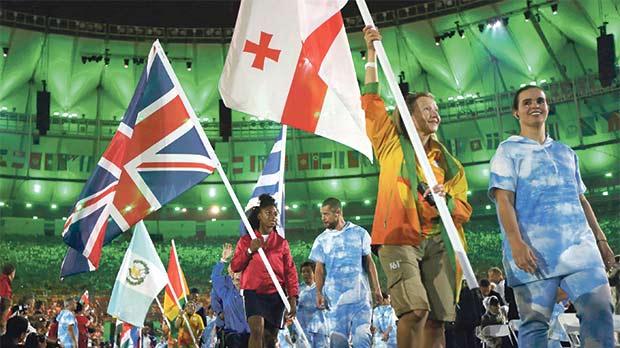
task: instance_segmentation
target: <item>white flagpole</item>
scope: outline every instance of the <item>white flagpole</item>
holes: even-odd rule
[[[165,312],[161,303],[158,298],[159,297],[155,297],[156,303],[157,303],[160,310],[162,314],[164,320],[168,326],[169,329],[171,329],[171,325],[165,314]]]
[[[393,96],[394,96],[400,115],[413,146],[418,162],[421,166],[425,177],[428,181],[428,186],[432,188],[437,185],[437,181],[431,167],[420,139],[413,124],[410,113],[396,81],[395,76],[381,41],[374,41],[373,43],[380,65],[384,72]],[[478,283],[476,280],[475,275],[460,239],[444,198],[431,191],[432,194],[451,243],[463,271],[464,276],[470,289],[478,288]],[[374,26],[374,22],[366,4],[365,0],[356,0],[360,12],[366,26]]]
[[[155,47],[155,51],[149,54],[148,64],[152,63],[151,54],[159,54],[163,64],[166,69],[171,72],[170,76],[175,86],[179,86],[179,96],[190,114],[190,120],[196,128],[204,144],[210,159],[215,162],[215,167],[220,175],[229,195],[233,201],[233,203],[252,239],[256,239],[256,236],[234,191],[211,144],[206,136],[200,123],[188,99],[179,82],[177,77],[168,61],[164,51],[157,39],[153,44]],[[283,290],[276,277],[271,266],[268,261],[263,249],[259,248],[258,252],[277,290],[279,295],[283,302],[287,311],[290,311],[290,305]]]
[[[281,175],[280,180],[280,195],[279,199],[280,205],[280,210],[283,215],[283,211],[285,208],[284,200],[285,196],[285,188],[284,180],[286,153],[287,129],[287,125],[282,125],[281,149],[280,160]],[[298,332],[300,337],[306,346],[306,347],[310,347],[310,344],[301,326],[296,317],[295,316],[293,323],[295,327]],[[285,226],[281,226],[282,229],[285,233],[284,227]],[[286,300],[285,304],[289,302]]]
[[[285,204],[284,205],[285,193],[284,195],[285,189],[284,178],[286,154],[287,125],[282,125],[282,131],[280,156],[280,167],[281,169],[279,193],[278,201],[280,202],[280,209],[281,214],[284,214]],[[284,234],[285,233],[284,226],[280,226]]]

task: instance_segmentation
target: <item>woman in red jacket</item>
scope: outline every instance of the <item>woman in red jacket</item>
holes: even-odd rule
[[[292,319],[295,315],[299,285],[297,273],[287,240],[281,237],[276,231],[276,227],[278,220],[278,213],[274,199],[269,194],[264,194],[259,197],[260,205],[251,209],[249,220],[257,238],[252,240],[248,233],[239,239],[231,264],[232,272],[242,272],[240,286],[243,291],[246,314],[251,333],[249,343],[250,348],[274,347],[278,331],[282,326],[282,321],[285,307],[258,253],[259,248],[263,249],[279,283],[286,292],[291,310],[286,317]]]

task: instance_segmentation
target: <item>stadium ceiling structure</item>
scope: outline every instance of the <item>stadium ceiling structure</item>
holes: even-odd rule
[[[554,105],[548,129],[553,136],[584,152],[582,168],[585,177],[600,178],[602,188],[609,178],[618,178],[618,135],[620,88],[617,80],[601,86],[598,75],[597,40],[603,29],[614,35],[616,47],[620,46],[620,2],[607,0],[504,0],[437,0],[433,1],[367,1],[383,36],[385,47],[394,69],[411,91],[429,90],[437,97],[443,119],[440,136],[466,165],[472,191],[480,192],[479,205],[489,204],[484,193],[488,176],[488,162],[499,142],[518,129],[509,109],[513,92],[525,83],[544,86]],[[237,158],[252,151],[267,153],[277,132],[277,126],[260,120],[260,115],[247,115],[233,111],[233,144],[222,142],[218,134],[219,109],[217,85],[225,58],[239,2],[208,1],[198,2],[67,2],[21,2],[3,1],[0,5],[0,45],[3,49],[0,65],[0,149],[9,158],[13,150],[31,153],[37,149],[29,131],[36,108],[36,92],[45,86],[51,94],[52,125],[48,135],[39,139],[42,147],[57,149],[58,154],[91,156],[85,161],[96,161],[122,118],[144,66],[144,60],[154,39],[159,38],[192,105],[211,139],[233,172]],[[350,168],[348,149],[293,131],[290,154],[296,165],[289,183],[290,199],[303,204],[314,204],[330,193],[360,203],[360,212],[371,208],[365,201],[375,197],[377,169],[369,164]],[[9,201],[72,204],[89,172],[57,172],[28,168],[28,159],[22,167],[0,168],[0,198]],[[365,48],[361,33],[362,23],[353,2],[343,12],[359,82],[364,80]],[[299,169],[299,158],[305,155],[312,166],[313,156],[326,148],[333,153],[328,171],[309,173]],[[197,206],[210,199],[225,199],[223,190],[212,196],[210,191],[214,186],[204,185],[178,199],[185,205]],[[248,170],[234,177],[242,196],[248,194],[257,175]],[[48,193],[36,195],[32,193],[37,178],[54,182]],[[388,106],[393,104],[393,98],[383,89]],[[45,151],[40,152],[41,169],[45,166]],[[340,151],[348,165],[339,166]],[[60,169],[57,155],[54,168]]]

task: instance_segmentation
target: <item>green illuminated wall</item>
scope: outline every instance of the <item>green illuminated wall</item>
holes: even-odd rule
[[[488,179],[488,163],[498,143],[519,129],[509,109],[512,92],[521,85],[533,82],[544,85],[555,109],[549,120],[548,128],[553,137],[575,148],[581,160],[581,170],[595,200],[619,200],[618,131],[610,128],[619,117],[620,88],[601,89],[597,81],[596,26],[608,20],[607,31],[615,35],[616,47],[620,47],[620,16],[617,11],[600,11],[596,1],[561,2],[558,14],[553,16],[549,8],[540,7],[540,25],[551,47],[545,47],[531,23],[523,20],[520,1],[509,1],[442,17],[382,29],[386,49],[396,72],[403,71],[411,90],[429,90],[439,99],[443,121],[439,136],[465,165],[476,214],[492,214],[485,192]],[[40,217],[60,226],[122,117],[144,66],[131,63],[124,69],[123,58],[147,55],[151,42],[105,40],[45,33],[0,26],[0,46],[9,47],[9,56],[0,58],[0,203],[0,217]],[[178,77],[216,150],[242,202],[247,199],[278,129],[249,115],[233,112],[233,137],[230,143],[222,142],[217,131],[219,117],[217,84],[227,49],[226,44],[172,43],[162,42]],[[360,216],[360,222],[369,223],[374,209],[378,168],[348,148],[323,139],[292,130],[287,143],[287,197],[289,222],[301,229],[317,221],[316,204],[328,196],[340,197],[348,203],[349,217]],[[230,230],[222,220],[236,220],[236,214],[218,175],[212,175],[202,184],[190,190],[152,218],[165,221],[174,220],[200,221],[195,229]],[[49,134],[33,144],[32,134],[37,90],[41,89],[41,80],[45,80],[52,97],[52,126]],[[508,25],[479,31],[476,25],[465,26],[465,39],[455,36],[436,46],[433,37],[455,26],[453,22],[472,23],[511,12]],[[359,81],[363,81],[364,61],[359,52],[365,49],[360,32],[349,32],[350,46]],[[102,54],[107,47],[112,56],[108,68],[101,62],[82,63],[82,55]],[[551,55],[557,55],[568,80],[564,79]],[[384,89],[383,94],[389,107],[393,105],[393,97]],[[31,223],[35,231],[45,229],[41,221]],[[214,205],[227,208],[215,214],[212,210]],[[184,65],[189,59],[193,62],[191,72]],[[574,89],[578,102],[572,98]]]

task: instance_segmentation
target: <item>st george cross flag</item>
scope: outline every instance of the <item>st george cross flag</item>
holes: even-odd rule
[[[346,0],[243,0],[241,4],[230,47],[219,84],[219,91],[226,105],[230,108],[287,125],[334,140],[357,150],[372,160],[372,147],[366,134],[364,113],[361,107],[361,97],[350,50],[340,10],[346,4]]]
[[[63,239],[70,246],[61,269],[61,277],[82,272],[92,271],[98,268],[102,247],[124,231],[204,179],[215,170],[215,163],[207,152],[208,140],[159,42],[155,40],[150,51],[147,64],[140,79],[128,108],[114,136],[84,188],[64,226]]]
[[[251,208],[259,205],[259,196],[263,194],[269,194],[275,199],[277,208],[280,215],[280,220],[275,230],[285,239],[284,224],[285,226],[285,211],[281,208],[285,207],[284,181],[286,140],[286,126],[283,126],[266,161],[262,172],[254,188],[251,198],[245,208],[246,213]],[[240,236],[248,233],[243,222],[240,225]]]
[[[107,310],[108,314],[132,325],[139,327],[143,326],[145,317],[154,299],[158,294],[168,283],[168,277],[164,267],[149,236],[144,224],[141,220],[134,229],[134,233],[118,273]]]
[[[178,255],[174,241],[172,239],[167,274],[170,282],[166,287],[164,300],[163,304],[165,316],[171,321],[177,317],[180,311],[177,303],[182,307],[187,301],[189,294],[187,282],[178,259]],[[172,285],[173,292],[171,289]],[[175,301],[175,296],[177,297]]]

